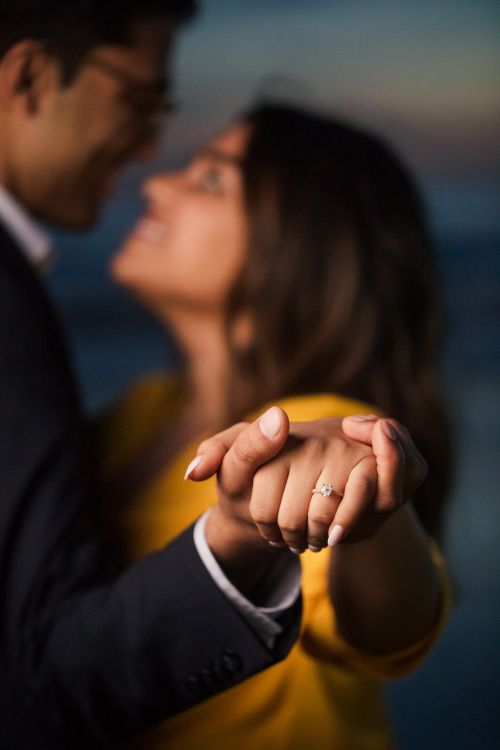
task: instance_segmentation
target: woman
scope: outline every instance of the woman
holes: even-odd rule
[[[316,554],[326,543],[324,494],[312,494],[319,510],[288,530],[261,522],[262,535],[273,544],[286,544],[303,557],[304,633],[287,661],[219,697],[164,724],[143,741],[147,748],[276,748],[335,747],[357,750],[392,747],[380,693],[379,680],[408,672],[419,662],[437,636],[446,606],[446,587],[438,556],[423,529],[437,535],[448,476],[447,433],[434,367],[438,330],[432,266],[421,208],[411,181],[394,155],[377,138],[337,121],[288,107],[267,105],[256,108],[211,143],[186,169],[152,178],[144,186],[150,207],[112,262],[112,274],[172,331],[185,357],[185,369],[179,378],[159,376],[137,385],[110,416],[103,429],[104,472],[124,499],[119,536],[133,558],[161,545],[212,504],[213,486],[207,483],[184,487],[180,479],[202,436],[264,408],[269,401],[280,403],[294,421],[356,414],[370,426],[373,410],[388,413],[408,426],[430,464],[429,476],[414,504],[420,520],[408,505],[388,517],[371,510],[372,490],[367,489],[365,507],[352,510],[353,528],[346,537],[346,524],[335,522],[328,541],[336,548]],[[340,486],[326,500],[338,505]],[[190,477],[197,478],[198,458],[190,466]]]

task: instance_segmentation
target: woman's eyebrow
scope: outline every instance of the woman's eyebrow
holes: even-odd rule
[[[240,157],[230,154],[226,152],[213,148],[209,148],[202,151],[198,156],[198,158],[203,159],[208,159],[216,161],[232,166],[234,166],[239,169],[241,168],[243,161]]]

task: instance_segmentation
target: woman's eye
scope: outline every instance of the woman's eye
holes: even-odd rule
[[[223,188],[223,181],[222,176],[219,170],[215,168],[211,168],[203,171],[198,177],[196,181],[197,187],[212,193],[221,193]]]

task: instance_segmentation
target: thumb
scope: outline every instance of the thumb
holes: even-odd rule
[[[390,511],[401,505],[404,499],[403,494],[406,459],[404,448],[399,439],[398,432],[388,420],[382,419],[377,422],[373,432],[373,451],[376,458],[378,481],[377,504],[378,509]]]
[[[238,423],[204,440],[198,447],[196,455],[189,464],[184,475],[184,480],[189,479],[195,481],[202,481],[208,479],[218,472],[224,457],[234,442],[239,433],[247,427],[246,423]]]
[[[342,422],[342,428],[345,434],[350,438],[371,446],[376,459],[378,483],[376,503],[378,510],[393,510],[402,502],[405,465],[405,451],[394,426],[389,420],[371,415],[357,415],[344,418]]]
[[[376,457],[378,469],[378,495],[385,504],[389,497],[395,497],[394,493],[404,492],[404,496],[412,496],[425,479],[428,472],[428,465],[416,447],[411,435],[403,425],[395,420],[372,416],[359,415],[344,418],[342,422],[342,429],[348,437],[371,446]]]
[[[238,494],[243,492],[251,486],[255,474],[258,468],[273,458],[283,447],[289,434],[289,422],[287,414],[278,407],[274,406],[269,409],[257,420],[247,425],[239,432],[232,445],[224,456],[219,472],[219,485],[223,492],[230,494]]]

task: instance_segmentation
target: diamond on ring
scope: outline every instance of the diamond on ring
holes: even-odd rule
[[[323,495],[324,497],[328,497],[332,495],[335,495],[342,498],[344,495],[344,493],[340,491],[334,489],[332,484],[328,482],[322,484],[321,489],[313,488],[312,493],[317,493]]]

